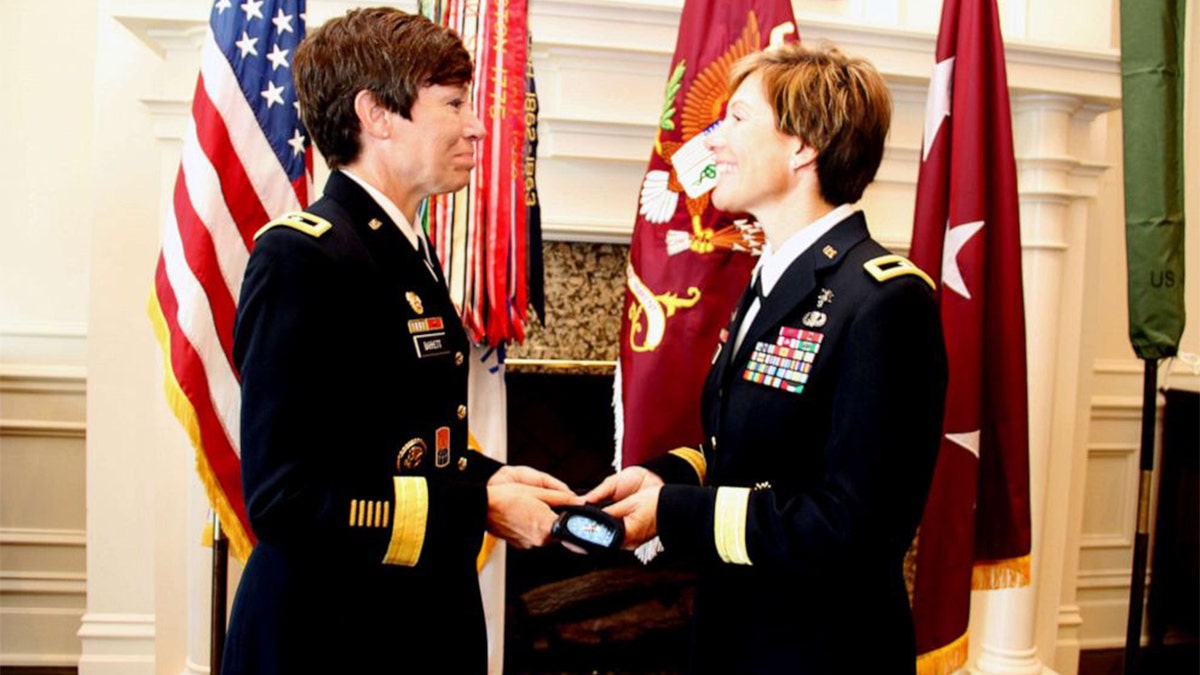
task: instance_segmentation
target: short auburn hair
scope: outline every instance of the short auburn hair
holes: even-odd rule
[[[344,16],[331,19],[309,34],[297,47],[293,62],[294,76],[303,121],[330,168],[335,169],[355,161],[361,152],[360,127],[354,108],[354,101],[359,91],[367,90],[387,109],[408,119],[421,88],[433,85],[456,85],[471,82],[473,71],[471,59],[460,39],[454,32],[423,17],[391,8],[377,7],[350,10]]]
[[[731,71],[730,87],[733,91],[755,72],[761,76],[765,97],[773,110],[779,131],[796,137],[817,152],[817,173],[822,198],[831,204],[852,203],[858,201],[866,187],[874,178],[881,161],[890,124],[892,109],[890,91],[879,72],[865,59],[848,57],[831,44],[790,43],[751,54],[738,62]]]

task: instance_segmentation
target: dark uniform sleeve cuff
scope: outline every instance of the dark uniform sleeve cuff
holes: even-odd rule
[[[640,465],[658,475],[666,483],[696,486],[703,485],[705,481],[706,466],[704,455],[694,448],[681,447],[644,462]]]
[[[505,464],[474,450],[469,450],[460,461],[461,470],[464,480],[485,483]]]
[[[713,517],[717,491],[713,488],[668,484],[661,487],[657,507],[657,531],[665,550],[697,558],[705,563],[714,563],[719,561],[714,543],[714,524]]]
[[[428,520],[426,540],[420,563],[436,565],[459,560],[464,556],[474,558],[481,544],[487,523],[487,491],[484,485],[471,481],[430,481],[428,487],[429,497]]]

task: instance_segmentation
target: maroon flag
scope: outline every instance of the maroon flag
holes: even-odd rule
[[[950,372],[943,437],[932,487],[919,533],[913,606],[920,674],[949,673],[966,663],[970,589],[994,589],[1028,584],[1030,576],[1030,533],[1026,359],[1018,202],[1003,44],[995,0],[945,0],[926,113],[923,153],[917,189],[912,260],[938,281]]]
[[[708,193],[689,197],[672,161],[674,153],[721,118],[729,95],[727,88],[729,69],[738,59],[773,43],[795,38],[795,22],[788,0],[685,0],[654,148],[642,186],[626,272],[627,288],[621,331],[617,397],[618,449],[624,465],[633,464],[679,446],[698,444],[701,440],[700,397],[718,336],[747,282],[761,239],[755,226],[710,208]]]

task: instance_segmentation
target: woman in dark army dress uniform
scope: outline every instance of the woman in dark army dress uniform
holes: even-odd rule
[[[709,139],[719,174],[712,204],[726,212],[752,214],[767,236],[767,246],[715,358],[702,397],[706,442],[700,448],[679,448],[607,479],[587,496],[590,501],[619,500],[608,511],[625,519],[627,548],[657,536],[666,552],[695,561],[700,571],[694,620],[693,670],[705,673],[914,673],[916,653],[902,564],[923,511],[936,459],[948,369],[932,281],[923,272],[871,239],[863,214],[851,207],[874,177],[882,157],[892,106],[886,84],[869,62],[848,58],[834,48],[794,44],[750,56],[735,67],[724,124]]]
[[[485,626],[475,565],[485,528],[520,547],[544,544],[555,516],[550,506],[579,502],[564,483],[528,467],[508,467],[467,449],[468,343],[436,260],[414,218],[421,199],[463,188],[474,165],[474,145],[485,133],[470,104],[471,60],[456,34],[421,17],[380,8],[352,11],[314,30],[295,52],[294,69],[303,120],[332,171],[321,199],[304,212],[282,216],[259,231],[243,282],[235,331],[234,357],[242,378],[242,464],[249,521],[258,540],[237,590],[221,671],[224,675],[294,673],[484,673],[487,667]]]

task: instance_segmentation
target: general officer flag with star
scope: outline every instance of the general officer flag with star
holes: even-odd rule
[[[934,479],[919,532],[913,605],[920,675],[951,673],[966,662],[970,590],[1020,586],[1030,582],[1030,535],[1027,380],[1019,212],[1003,44],[995,0],[945,0],[927,106],[911,256],[914,263],[937,279],[950,372],[942,439]]]

